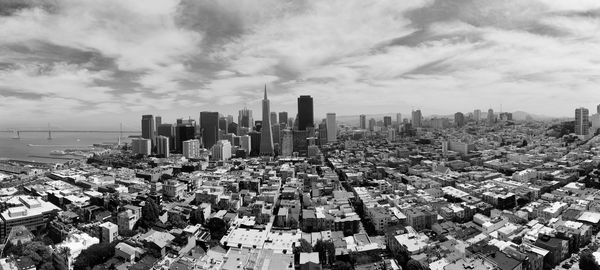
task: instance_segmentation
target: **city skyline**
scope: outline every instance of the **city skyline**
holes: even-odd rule
[[[0,42],[3,55],[0,59],[0,116],[0,126],[10,128],[25,126],[45,126],[49,123],[63,127],[116,129],[121,122],[133,127],[141,114],[161,115],[166,119],[194,117],[201,111],[216,111],[235,116],[237,111],[245,106],[258,113],[262,94],[257,92],[265,83],[269,86],[272,112],[287,111],[293,118],[296,96],[311,95],[315,101],[315,122],[331,111],[339,116],[393,112],[410,113],[412,108],[420,108],[425,115],[463,113],[477,108],[510,111],[518,110],[555,117],[572,117],[574,107],[596,108],[592,98],[597,92],[598,59],[591,52],[600,42],[594,34],[597,26],[588,14],[596,14],[600,3],[593,1],[574,1],[567,4],[544,0],[521,1],[517,3],[501,1],[414,1],[406,2],[386,1],[369,4],[357,1],[299,2],[278,1],[254,3],[166,1],[156,2],[117,1],[100,4],[91,1],[17,2],[0,2],[0,34],[4,37]]]

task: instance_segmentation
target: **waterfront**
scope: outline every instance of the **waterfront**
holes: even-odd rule
[[[12,159],[41,162],[58,163],[65,162],[65,157],[72,157],[70,156],[54,156],[50,155],[50,151],[63,151],[67,149],[89,149],[93,144],[104,143],[116,143],[120,134],[116,133],[82,132],[52,132],[52,140],[47,140],[48,134],[43,132],[20,132],[20,139],[13,139],[14,134],[9,132],[0,132],[0,159]],[[130,142],[129,135],[139,135],[135,133],[123,133],[122,142]]]

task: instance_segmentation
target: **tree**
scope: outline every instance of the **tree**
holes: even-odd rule
[[[200,224],[204,224],[205,221],[204,214],[203,210],[199,207],[197,209],[193,210],[190,214],[190,223],[193,225]]]
[[[73,265],[75,270],[85,270],[93,268],[95,266],[103,263],[114,256],[115,251],[116,241],[111,244],[107,243],[103,243],[95,244],[84,250],[83,250],[75,260]]]
[[[218,218],[211,218],[208,222],[206,226],[208,230],[209,230],[211,234],[211,238],[214,240],[220,240],[226,233],[228,229],[227,225],[222,219]]]
[[[351,270],[353,269],[351,264],[349,262],[341,261],[336,261],[331,269],[334,270]]]
[[[142,226],[147,227],[149,227],[153,225],[159,220],[160,212],[161,211],[159,206],[157,205],[155,201],[149,198],[148,197],[145,204],[142,208]]]
[[[314,252],[318,252],[319,254],[319,258],[322,265],[328,264],[332,264],[335,260],[335,247],[334,243],[330,240],[325,241],[321,240],[318,240],[314,247]]]
[[[41,269],[44,264],[48,262],[52,262],[52,250],[42,242],[34,241],[23,245],[23,247],[20,254],[14,254],[22,258],[26,257],[32,260],[38,269]],[[45,269],[52,269],[48,266],[45,266],[44,265]]]
[[[600,270],[600,267],[596,261],[593,255],[590,251],[584,251],[586,252],[582,252],[581,257],[580,255],[579,268],[582,270]]]
[[[301,237],[299,246],[294,247],[294,253],[309,253],[313,251],[313,246],[304,239],[302,238]]]
[[[182,219],[181,215],[177,214],[169,214],[168,217],[168,222],[171,226],[182,229],[183,227],[184,229],[187,225],[187,223]]]
[[[412,259],[410,259],[407,264],[407,270],[429,270],[429,267],[428,267],[420,262],[416,260]]]

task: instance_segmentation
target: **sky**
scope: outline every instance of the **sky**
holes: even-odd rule
[[[43,127],[49,123],[59,129],[80,128],[117,129],[120,123],[132,129],[139,129],[142,114],[162,115],[164,122],[174,122],[176,118],[198,118],[199,111],[216,111],[237,116],[237,111],[245,106],[254,110],[255,119],[260,119],[260,103],[266,83],[273,111],[288,111],[292,118],[296,113],[298,95],[310,95],[314,97],[315,119],[324,118],[326,112],[348,115],[400,112],[406,115],[413,109],[421,109],[424,115],[470,112],[474,109],[513,111],[519,110],[550,116],[572,116],[576,107],[585,106],[593,112],[600,99],[600,0],[380,0],[376,1],[352,0],[305,1],[301,0],[102,0],[0,0],[0,129],[20,127]]]

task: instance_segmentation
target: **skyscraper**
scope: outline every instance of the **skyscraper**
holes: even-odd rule
[[[291,157],[293,153],[293,134],[291,130],[287,129],[283,131],[282,140],[281,155],[287,157]]]
[[[175,150],[175,134],[176,134],[174,126],[171,124],[166,124],[166,123],[157,126],[157,135],[162,136],[169,138],[169,145],[170,149],[168,150],[172,151]]]
[[[369,129],[370,131],[374,131],[376,124],[376,120],[374,118],[370,118],[372,119],[369,119]]]
[[[475,121],[478,122],[481,120],[481,110],[477,109],[475,109],[473,115]]]
[[[402,122],[402,115],[401,113],[397,113],[396,115],[396,119],[397,125],[400,125]]]
[[[151,140],[142,138],[142,139],[136,138],[138,139],[132,139],[131,145],[132,147],[132,151],[134,154],[149,155],[151,154]]]
[[[155,116],[155,132],[162,123],[162,117],[160,116]]]
[[[589,110],[586,108],[580,107],[582,108],[577,108],[575,111],[575,131],[576,135],[588,135],[589,133]]]
[[[417,128],[422,126],[422,114],[420,110],[415,110],[417,111],[412,111],[412,123],[411,123],[413,127]]]
[[[170,154],[170,146],[169,141],[170,143],[170,138],[166,136],[159,135],[157,138],[157,154],[162,156],[166,158],[168,158]]]
[[[251,139],[249,135],[242,135],[244,136],[240,136],[240,147],[245,150],[247,155],[249,155],[251,150]]]
[[[457,112],[456,114],[455,112],[454,118],[455,126],[461,128],[459,127],[463,127],[465,123],[465,118],[463,113],[459,112]]]
[[[318,132],[319,130],[318,138],[319,144],[322,145],[326,144],[328,141],[328,137],[327,123],[326,119],[323,119],[321,123],[318,126]]]
[[[362,129],[366,129],[367,127],[366,115],[362,114],[360,115],[359,124],[359,128]]]
[[[494,123],[495,123],[495,115],[493,109],[490,108],[488,111],[487,117],[487,121],[490,125]]]
[[[231,158],[231,143],[227,140],[219,140],[215,145],[212,150],[212,159],[215,160],[222,161],[227,160]]]
[[[297,115],[298,121],[298,130],[305,130],[309,127],[314,127],[313,103],[313,98],[308,95],[303,95],[298,98],[298,117]]]
[[[220,117],[219,119],[218,126],[219,130],[223,131],[224,133],[228,133],[228,126],[230,122],[229,122],[227,117]]]
[[[334,113],[327,113],[326,123],[327,131],[327,143],[336,142],[337,138],[337,133],[336,114]]]
[[[142,130],[142,138],[151,140],[151,144],[154,145],[155,143],[155,129],[154,119],[153,115],[143,115],[142,118],[141,122]]]
[[[597,106],[597,114],[600,114],[600,104],[598,105]]]
[[[383,121],[383,125],[386,127],[391,127],[392,121],[392,117],[390,116],[384,116]]]
[[[270,112],[270,115],[271,125],[277,124],[278,123],[277,116],[278,116],[276,112]]]
[[[239,128],[251,128],[253,125],[254,121],[252,115],[252,110],[250,110],[246,108],[243,109],[239,111],[238,119],[238,123],[237,123]]]
[[[183,142],[189,140],[194,139],[195,137],[195,129],[193,125],[189,124],[182,124],[184,123],[177,125],[176,130],[176,140],[175,138],[177,152],[182,153],[183,149]]]
[[[265,84],[264,94],[264,98],[262,102],[262,125],[261,132],[260,155],[262,156],[274,156],[273,138],[271,124],[270,102],[267,97],[266,85]]]
[[[191,140],[187,140],[182,143],[183,147],[182,146],[183,150],[182,153],[184,157],[189,158],[196,158],[200,157],[200,144],[199,140],[195,139]]]
[[[288,120],[288,113],[286,112],[279,112],[278,118],[279,116],[279,122],[282,128],[286,126],[287,126]]]
[[[202,136],[202,142],[205,148],[209,149],[217,142],[218,138],[218,128],[219,116],[218,112],[212,112],[204,111],[200,113],[200,127]]]

